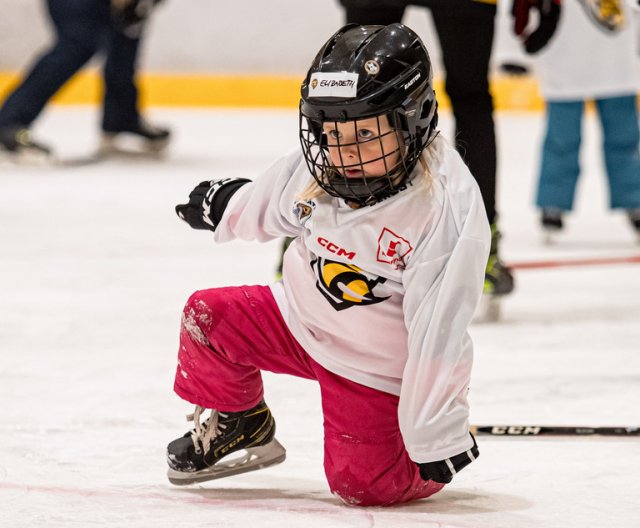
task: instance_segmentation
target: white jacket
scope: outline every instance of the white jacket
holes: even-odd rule
[[[443,162],[430,185],[417,169],[407,189],[375,205],[354,209],[326,194],[307,202],[299,202],[300,193],[312,179],[300,152],[292,152],[275,163],[253,182],[242,186],[231,199],[213,237],[219,242],[237,239],[262,241],[285,236],[296,237],[285,255],[282,282],[272,286],[274,296],[292,334],[314,360],[332,372],[366,386],[400,396],[399,424],[409,456],[416,462],[430,462],[453,456],[470,448],[467,395],[472,359],[472,345],[467,329],[481,294],[490,241],[490,231],[479,188],[463,161],[453,148],[446,144]]]

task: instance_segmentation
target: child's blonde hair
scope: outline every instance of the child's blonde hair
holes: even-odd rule
[[[446,140],[441,136],[439,132],[436,132],[432,140],[429,144],[423,151],[420,156],[418,163],[423,170],[423,176],[427,181],[429,187],[441,163],[443,155],[444,147]],[[326,193],[318,184],[314,177],[305,188],[301,192],[298,197],[299,200],[304,201],[311,200],[320,196]]]

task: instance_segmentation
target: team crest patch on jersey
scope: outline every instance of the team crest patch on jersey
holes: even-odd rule
[[[583,7],[586,13],[594,24],[601,29],[612,33],[621,30],[625,25],[625,17],[622,4],[623,0],[579,0]]]
[[[347,72],[316,72],[311,75],[309,86],[309,97],[328,97],[351,98],[357,95],[358,74]]]
[[[309,220],[316,206],[315,202],[308,200],[303,201],[296,201],[293,212],[297,217],[300,224],[303,225]]]
[[[404,269],[406,266],[405,257],[414,249],[409,241],[393,232],[387,228],[384,228],[378,240],[377,261],[391,265],[396,269]]]
[[[340,311],[355,306],[362,306],[376,304],[388,299],[389,296],[379,297],[373,292],[377,285],[384,283],[386,279],[381,277],[369,278],[356,266],[333,261],[320,257],[310,262],[317,279],[316,285],[318,289],[336,311]]]

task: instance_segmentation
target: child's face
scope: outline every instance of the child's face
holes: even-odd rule
[[[350,178],[363,178],[384,176],[393,170],[400,161],[400,146],[397,133],[390,125],[387,116],[375,117],[356,121],[338,122],[328,122],[324,124],[323,131],[327,138],[327,145],[331,161],[343,177]]]

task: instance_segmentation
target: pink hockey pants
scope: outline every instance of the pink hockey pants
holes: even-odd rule
[[[192,295],[185,306],[180,335],[180,346],[174,390],[182,398],[196,405],[231,412],[246,410],[257,404],[263,397],[262,370],[317,380],[320,386],[324,419],[324,468],[331,491],[348,504],[364,506],[390,505],[427,497],[442,489],[443,484],[421,480],[416,464],[407,455],[399,429],[397,415],[398,397],[355,383],[328,371],[313,360],[302,348],[288,330],[269,288],[262,286],[242,286],[199,291]]]

